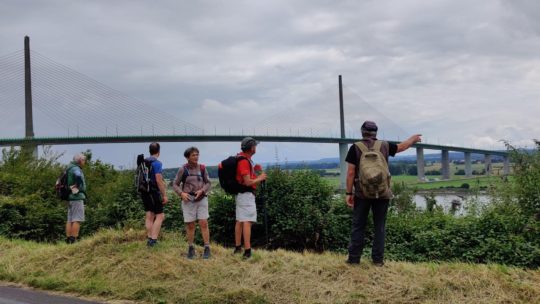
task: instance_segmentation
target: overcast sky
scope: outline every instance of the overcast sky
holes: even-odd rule
[[[339,126],[337,78],[342,74],[345,87],[345,116],[348,136],[357,136],[361,122],[370,119],[379,122],[380,136],[396,141],[414,133],[422,133],[426,142],[492,149],[501,149],[500,139],[506,139],[519,146],[532,146],[532,138],[540,138],[540,127],[537,117],[540,112],[540,1],[475,1],[443,0],[423,1],[74,1],[4,1],[0,1],[0,57],[22,49],[24,35],[30,36],[32,49],[45,57],[79,72],[150,106],[160,115],[199,127],[206,133],[251,132],[264,133],[338,135]],[[255,159],[262,162],[281,160],[305,160],[339,156],[337,145],[261,143]],[[146,152],[146,144],[66,146],[53,148],[69,155],[91,147],[97,157],[117,165],[131,165],[135,154]],[[0,109],[0,137],[24,136],[22,103],[19,109]],[[199,144],[203,163],[213,164],[238,150],[240,144]],[[36,136],[66,136],[64,123],[51,123],[43,113],[35,109]],[[173,167],[184,161],[181,156],[188,143],[163,144],[162,156],[165,167]],[[93,122],[92,112],[75,114]]]

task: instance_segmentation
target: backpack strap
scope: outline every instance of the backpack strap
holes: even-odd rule
[[[199,164],[200,170],[204,183],[206,183],[209,181],[206,178],[206,166],[204,164],[200,164],[200,166]]]
[[[356,142],[355,145],[359,148],[362,153],[366,153],[370,151],[369,149],[363,142],[359,141],[360,142]]]
[[[182,185],[182,190],[184,189],[186,178],[190,175],[188,167],[188,164],[184,164],[183,167],[184,170],[183,173],[181,181]],[[206,168],[204,164],[199,164],[199,168],[202,178],[205,183],[209,181],[206,178]]]
[[[182,186],[182,191],[183,191],[185,186],[185,182],[187,178],[189,175],[189,171],[186,163],[185,165],[184,163],[183,168],[183,172],[181,180]]]
[[[379,140],[375,141],[375,142],[372,149],[374,150],[372,151],[377,151],[382,152],[381,149],[382,145],[382,141]]]

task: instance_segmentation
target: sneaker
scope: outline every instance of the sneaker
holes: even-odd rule
[[[187,256],[188,259],[194,259],[195,255],[195,250],[193,246],[189,246]]]
[[[234,252],[234,254],[241,254],[242,252],[242,247],[240,246],[236,246]]]
[[[153,246],[157,245],[157,240],[153,239],[148,239],[147,244],[148,247],[155,247]]]
[[[252,249],[246,249],[244,252],[243,257],[244,259],[248,259],[251,258],[252,255],[251,250]]]
[[[210,247],[209,246],[205,246],[204,248],[203,257],[202,255],[203,259],[209,259],[211,255],[210,251]]]

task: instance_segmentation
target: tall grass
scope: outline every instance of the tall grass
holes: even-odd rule
[[[540,270],[529,270],[497,265],[478,265],[458,263],[418,263],[388,262],[382,269],[364,261],[360,266],[349,266],[344,263],[346,256],[333,253],[316,254],[307,252],[297,253],[280,250],[272,251],[256,250],[253,258],[246,261],[232,254],[232,250],[212,243],[213,257],[209,260],[187,260],[184,254],[188,247],[180,234],[166,233],[156,248],[149,249],[145,245],[143,231],[131,230],[105,230],[74,245],[57,244],[40,244],[28,241],[0,239],[0,280],[16,282],[39,288],[59,291],[111,300],[130,300],[142,303],[392,303],[540,303]]]

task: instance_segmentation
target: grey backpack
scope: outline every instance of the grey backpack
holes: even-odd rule
[[[358,166],[359,170],[359,186],[363,195],[367,198],[372,199],[382,199],[390,197],[390,177],[389,168],[386,159],[381,151],[383,141],[375,141],[375,142],[372,148],[368,148],[363,142],[357,142],[356,146],[362,151]]]

